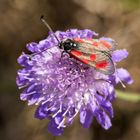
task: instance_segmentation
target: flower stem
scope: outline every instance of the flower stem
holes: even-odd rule
[[[126,92],[125,90],[125,92],[118,90],[116,90],[117,97],[120,99],[127,101],[136,102],[140,102],[140,94],[138,93],[130,92]]]

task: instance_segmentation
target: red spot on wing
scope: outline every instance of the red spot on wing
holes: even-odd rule
[[[83,59],[78,59],[81,61],[86,64],[89,64],[89,60],[82,58]]]
[[[96,42],[94,42],[91,44],[97,47],[98,45],[98,43]]]
[[[86,39],[86,40],[91,42],[88,42],[95,46],[98,46],[98,43],[91,38]]]
[[[99,68],[104,68],[108,65],[107,61],[101,61],[97,63],[96,64],[96,68],[101,69]]]
[[[85,40],[92,41],[94,40],[92,38],[88,38]]]
[[[91,54],[90,56],[90,60],[93,61],[96,59],[96,55],[95,54]]]
[[[71,50],[71,52],[70,53],[75,56],[79,56],[83,55],[83,53],[76,50]]]
[[[81,43],[85,43],[83,42],[85,41],[79,38],[75,38],[74,41]]]
[[[83,55],[83,53],[76,50],[71,50],[70,54],[71,54],[77,59],[82,62],[86,64],[89,64],[89,60],[86,59],[81,57],[81,58],[79,57]]]
[[[110,49],[111,48],[113,47],[108,43],[102,40],[99,42],[101,43],[106,47]]]

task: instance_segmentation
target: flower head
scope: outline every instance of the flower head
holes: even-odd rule
[[[21,100],[28,101],[28,105],[34,104],[38,106],[34,116],[39,119],[44,119],[46,118],[50,121],[48,125],[48,130],[54,135],[60,135],[63,131],[66,126],[70,125],[73,121],[75,116],[78,114],[80,115],[80,121],[84,128],[88,128],[92,122],[93,118],[95,117],[99,124],[105,129],[109,129],[111,126],[111,122],[110,118],[113,118],[113,113],[112,102],[116,97],[114,88],[116,84],[121,81],[131,84],[132,80],[129,74],[125,69],[121,68],[116,70],[114,74],[110,75],[106,75],[72,57],[67,53],[62,53],[58,46],[58,42],[51,32],[50,35],[45,39],[39,42],[38,44],[33,42],[34,43],[27,44],[27,48],[33,55],[29,55],[24,53],[18,58],[18,62],[23,68],[17,71],[17,84],[19,88],[23,88],[23,91],[20,95]],[[98,35],[94,32],[87,29],[83,30],[71,29],[65,32],[57,31],[55,34],[61,42],[65,39],[72,39],[76,38],[87,39],[93,38]],[[127,57],[128,53],[124,50],[117,50],[111,53],[112,57],[111,58],[115,64],[123,59]],[[109,38],[102,37],[100,39],[112,42],[113,40]]]

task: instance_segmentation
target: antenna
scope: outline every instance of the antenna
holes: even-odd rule
[[[49,30],[51,33],[52,31],[53,36],[55,37],[59,44],[60,42],[60,41],[56,35],[54,33],[52,29],[44,18],[44,16],[43,14],[40,18],[40,19]]]
[[[58,38],[54,33],[52,29],[49,25],[44,18],[43,14],[40,18],[40,19],[49,30],[51,33],[52,31],[53,36],[55,37],[58,42],[58,43],[62,43],[61,42]],[[36,53],[30,55],[30,59],[34,56],[43,52],[47,50],[48,49],[44,49],[43,51]]]

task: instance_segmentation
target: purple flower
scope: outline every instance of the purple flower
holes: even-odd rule
[[[39,42],[38,44],[33,42],[27,45],[28,50],[33,53],[30,55],[23,53],[21,55],[18,59],[18,63],[24,68],[18,70],[17,74],[18,74],[16,81],[19,88],[23,88],[23,91],[20,95],[21,100],[28,101],[28,105],[34,104],[38,106],[35,113],[35,117],[41,120],[46,118],[50,121],[48,125],[48,130],[54,135],[61,135],[65,127],[69,125],[73,122],[75,116],[79,114],[80,116],[80,121],[84,128],[88,128],[92,122],[94,117],[104,129],[109,129],[111,126],[111,122],[110,118],[114,117],[113,114],[112,102],[116,97],[114,86],[121,81],[131,84],[132,80],[128,72],[124,69],[116,69],[115,73],[111,75],[106,75],[69,56],[69,53],[62,53],[58,46],[58,43],[54,36],[50,33],[50,35],[45,39]],[[91,39],[97,36],[96,33],[87,29],[85,30],[70,29],[65,32],[57,31],[55,34],[58,38],[61,41],[65,39],[71,39],[78,38]],[[116,63],[127,57],[128,53],[124,50],[117,50],[112,53],[112,59],[116,67]],[[111,42],[114,41],[109,38],[103,37],[99,39]]]

